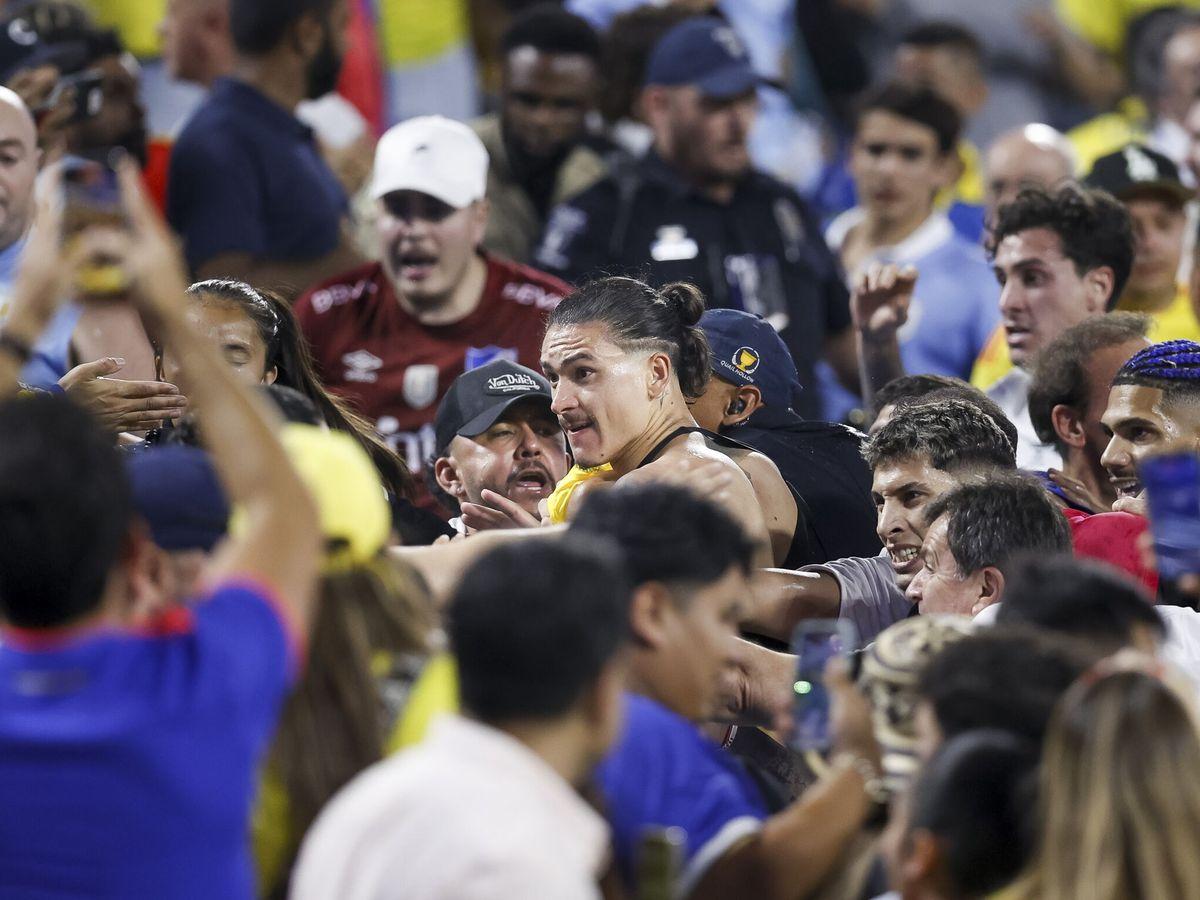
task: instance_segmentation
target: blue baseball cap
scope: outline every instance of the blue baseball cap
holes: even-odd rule
[[[226,532],[230,514],[229,506],[207,453],[195,446],[169,445],[130,452],[126,459],[126,467],[132,489],[135,510],[148,526],[155,544],[166,551],[199,550],[210,551]]]
[[[754,385],[760,390],[767,410],[775,414],[789,412],[796,396],[802,389],[794,361],[788,349],[774,328],[760,316],[733,309],[713,309],[705,312],[698,323],[707,337],[711,351],[710,365],[714,374],[735,385]]]
[[[655,46],[648,61],[644,84],[670,86],[695,85],[705,97],[719,99],[734,97],[766,82],[753,68],[746,48],[732,27],[722,20],[708,16],[687,19],[670,29]]]

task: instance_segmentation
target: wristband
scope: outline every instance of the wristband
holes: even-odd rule
[[[33,355],[33,349],[31,344],[23,339],[9,333],[0,331],[0,352],[4,352],[13,357],[22,365],[27,364]]]

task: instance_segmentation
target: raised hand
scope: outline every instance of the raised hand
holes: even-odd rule
[[[1100,512],[1106,511],[1108,506],[1101,497],[1094,493],[1080,481],[1059,470],[1052,468],[1048,470],[1048,478],[1061,489],[1069,502],[1082,508]]]
[[[70,398],[93,414],[105,429],[115,432],[143,432],[159,426],[164,419],[178,419],[186,411],[187,402],[176,385],[154,381],[128,381],[108,377],[120,371],[125,366],[125,360],[116,358],[103,358],[74,367],[58,382]]]
[[[867,338],[887,337],[896,333],[906,322],[918,274],[916,268],[910,265],[900,266],[893,264],[870,263],[855,279],[850,300],[851,313],[856,328]]]
[[[183,308],[188,284],[185,267],[177,242],[145,193],[138,168],[131,158],[125,157],[116,167],[124,206],[128,217],[131,239],[136,242],[137,252],[127,259],[128,270],[140,301],[148,306],[150,311],[162,311],[157,308],[164,304],[175,310]]]
[[[12,292],[10,320],[28,315],[40,325],[46,324],[69,294],[79,255],[68,255],[65,266],[62,244],[61,170],[57,164],[46,170],[39,185],[34,219],[29,237],[23,250]]]

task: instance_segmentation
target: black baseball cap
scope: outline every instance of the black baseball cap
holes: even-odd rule
[[[63,0],[35,0],[15,6],[0,19],[0,79],[7,79],[19,71],[46,65],[55,65],[62,74],[73,73],[83,69],[100,57],[120,54],[123,48],[115,31],[98,28],[87,13],[77,5]]]
[[[729,24],[712,16],[700,16],[682,21],[671,29],[656,43],[648,62],[643,84],[669,86],[695,85],[705,97],[720,99],[736,97],[761,84],[771,83],[755,72],[745,46]]]
[[[1087,186],[1103,189],[1122,201],[1143,193],[1165,193],[1181,203],[1188,202],[1196,193],[1182,182],[1178,167],[1166,156],[1142,144],[1130,143],[1119,150],[1096,160],[1091,171],[1083,181]]]
[[[552,400],[550,383],[537,372],[508,360],[496,360],[488,364],[466,372],[455,379],[439,406],[435,417],[435,431],[438,454],[443,453],[455,436],[474,437],[484,432],[494,424],[516,403],[535,398],[549,407]]]

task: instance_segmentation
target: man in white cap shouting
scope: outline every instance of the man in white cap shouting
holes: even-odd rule
[[[438,403],[458,375],[500,358],[537,369],[546,315],[570,289],[565,283],[544,273],[485,253],[479,246],[487,226],[488,208],[485,192],[489,156],[479,139],[468,126],[439,116],[413,118],[389,130],[378,143],[371,193],[381,206],[378,227],[383,260],[350,270],[314,288],[298,301],[295,309],[325,384],[350,401],[405,458],[415,474],[436,450],[434,419]]]

